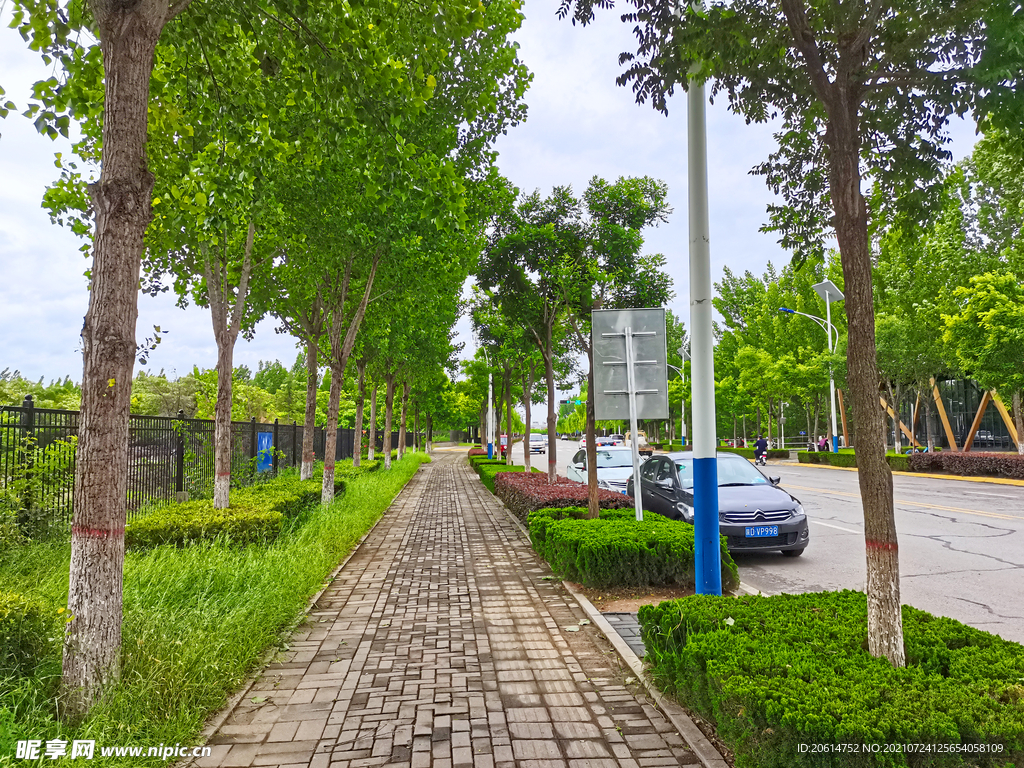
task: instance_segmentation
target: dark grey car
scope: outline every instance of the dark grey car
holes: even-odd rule
[[[730,551],[780,551],[791,558],[801,555],[809,542],[809,533],[806,515],[798,499],[779,487],[779,478],[766,476],[748,460],[732,453],[717,453],[720,534],[726,536]],[[644,508],[669,518],[693,524],[693,455],[691,451],[656,455],[645,462],[640,469]],[[634,482],[631,476],[626,487],[627,495],[633,496]]]

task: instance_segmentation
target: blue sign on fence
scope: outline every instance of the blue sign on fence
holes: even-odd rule
[[[257,472],[263,472],[268,471],[272,469],[273,432],[257,432],[257,447],[258,451],[257,464]]]

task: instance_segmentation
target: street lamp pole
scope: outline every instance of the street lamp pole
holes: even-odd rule
[[[784,313],[800,315],[813,320],[826,331],[829,351],[832,355],[839,339],[839,332],[831,322],[831,316],[830,305],[833,300],[844,300],[846,296],[829,279],[812,286],[817,293],[823,298],[826,304],[826,319],[780,306],[779,311]],[[829,373],[831,425],[833,453],[838,453],[837,419],[834,375],[830,362]],[[835,335],[835,341],[833,344],[833,331]]]
[[[685,447],[686,443],[685,403],[685,385],[686,381],[685,368],[685,362],[691,359],[689,353],[685,348],[685,346],[681,346],[678,351],[682,359],[682,367],[677,368],[668,363],[668,366],[679,373],[681,380],[683,390],[681,394],[681,428],[680,432],[681,442],[681,446]]]

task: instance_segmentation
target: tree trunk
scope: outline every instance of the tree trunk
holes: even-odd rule
[[[414,452],[418,452],[421,447],[419,437],[420,426],[418,401],[413,400],[413,448]]]
[[[428,455],[432,453],[432,427],[433,429],[432,413],[428,412],[425,417],[425,450]]]
[[[506,423],[506,465],[510,467],[513,463],[512,453],[513,449],[512,408],[512,383],[511,376],[512,372],[511,365],[505,363],[503,380],[505,395]]]
[[[1014,414],[1014,421],[1017,434],[1017,446],[1018,454],[1024,455],[1024,414],[1022,414],[1021,391],[1017,390],[1012,397],[1012,403]]]
[[[828,134],[830,193],[835,213],[836,234],[843,268],[848,322],[848,382],[857,429],[857,451],[858,477],[864,512],[867,570],[868,644],[871,655],[887,658],[896,668],[906,666],[902,627],[897,533],[894,518],[892,477],[883,449],[884,414],[878,406],[877,387],[879,380],[876,355],[871,262],[868,244],[867,209],[861,192],[858,111],[859,99],[840,87],[833,87]]]
[[[327,417],[325,428],[324,464],[322,480],[321,504],[325,506],[331,503],[334,499],[334,487],[340,402],[340,397],[343,381],[343,371],[336,368],[332,365]]]
[[[553,333],[552,328],[549,324],[546,330],[546,347],[543,351],[545,366],[545,374],[547,389],[547,432],[548,442],[546,450],[548,469],[548,483],[555,483],[557,478],[556,436],[556,396],[554,379],[552,339]]]
[[[390,469],[392,461],[392,433],[395,374],[389,373],[385,375],[386,390],[385,409],[385,418],[383,442],[384,469]]]
[[[317,403],[317,394],[319,386],[318,353],[318,341],[310,338],[307,342],[307,357],[306,361],[307,377],[305,416],[303,429],[300,479],[305,480],[312,478],[315,458],[314,445],[315,422]]]
[[[524,472],[528,474],[532,472],[531,463],[531,456],[529,439],[532,432],[531,409],[532,392],[534,372],[534,368],[531,364],[527,369],[524,375],[524,392],[523,397],[525,421],[524,434]]]
[[[217,333],[218,356],[217,361],[217,394],[214,418],[214,476],[213,505],[215,509],[229,508],[232,446],[232,395],[233,373],[233,343],[222,338],[225,334]]]
[[[371,390],[369,422],[368,443],[368,460],[371,461],[375,459],[376,437],[377,397],[379,384],[375,382]]]
[[[404,381],[402,391],[397,456],[400,461],[405,455],[407,439],[407,421],[408,407],[411,388],[409,381]]]
[[[154,179],[147,166],[145,150],[150,77],[155,47],[168,13],[161,3],[115,3],[98,0],[89,3],[99,35],[106,83],[100,180],[89,187],[95,214],[92,272],[88,307],[81,334],[83,355],[82,399],[75,476],[68,611],[73,620],[67,625],[63,649],[62,699],[67,717],[77,719],[85,714],[107,686],[118,678],[121,640],[124,533],[126,518],[128,425],[135,351],[135,331],[143,236],[151,217],[151,198]]]
[[[586,442],[588,494],[588,519],[599,519],[600,513],[599,490],[598,486],[595,429],[596,424],[595,413],[593,358],[593,350],[591,345],[587,345],[588,365],[587,383],[588,387],[586,406],[586,424],[585,428]],[[633,439],[638,439],[634,434]],[[626,343],[630,343],[629,338]]]
[[[243,261],[237,290],[234,294],[234,305],[231,306],[232,291],[229,285],[228,264],[219,262],[206,244],[201,244],[207,294],[218,352],[218,392],[215,409],[214,466],[214,484],[213,505],[216,510],[229,507],[232,444],[231,425],[233,359],[233,348],[241,328],[251,269],[255,232],[255,222],[250,220],[245,244]],[[228,243],[224,242],[224,253],[228,251]]]
[[[364,418],[365,392],[365,375],[366,363],[365,359],[361,359],[356,362],[357,372],[357,392],[355,404],[355,420],[353,440],[353,466],[360,467],[362,448],[362,434]]]

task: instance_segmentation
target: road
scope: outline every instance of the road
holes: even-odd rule
[[[901,594],[903,602],[934,614],[948,616],[1015,642],[1024,643],[1024,487],[988,483],[895,475],[894,482],[896,521],[900,544]],[[769,465],[769,474],[782,476],[782,486],[802,501],[811,523],[811,543],[801,558],[785,558],[778,554],[735,554],[743,583],[767,593],[846,589],[865,590],[866,577],[862,510],[856,472],[830,468],[784,464]],[[558,441],[558,473],[564,475],[565,466],[577,449],[577,441]],[[533,454],[531,465],[545,470],[546,455]],[[522,465],[522,450],[518,444],[513,451],[514,462]]]

